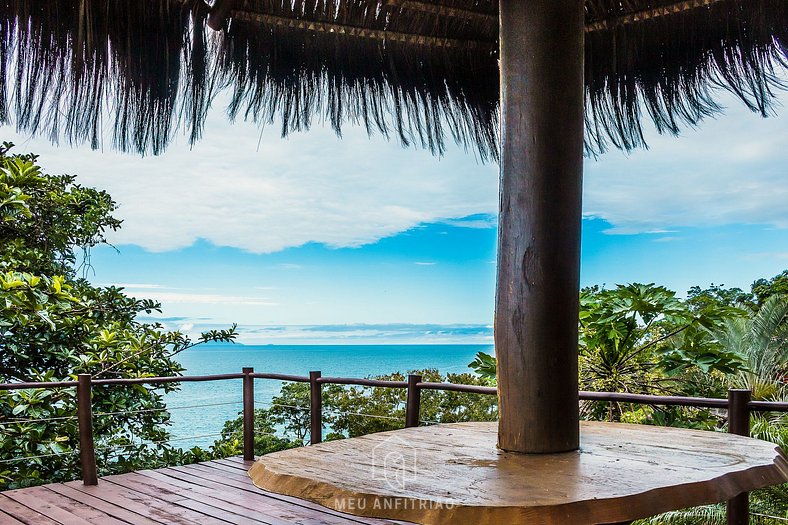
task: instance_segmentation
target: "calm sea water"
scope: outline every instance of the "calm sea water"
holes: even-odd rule
[[[366,345],[340,346],[330,345],[300,346],[270,345],[261,346],[221,345],[202,345],[179,354],[178,360],[186,368],[185,375],[199,375],[241,372],[243,367],[253,366],[255,371],[307,376],[310,370],[320,370],[323,376],[363,377],[428,368],[435,368],[444,373],[458,373],[470,371],[467,367],[478,351],[493,353],[492,345]],[[180,391],[166,395],[167,406],[171,409],[173,445],[188,448],[195,445],[206,446],[213,442],[226,420],[236,417],[241,409],[241,380],[194,383],[183,383]],[[282,382],[256,379],[255,398],[259,406],[265,406],[279,391]]]

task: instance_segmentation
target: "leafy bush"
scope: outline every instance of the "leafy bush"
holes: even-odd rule
[[[0,147],[0,382],[74,380],[79,373],[90,373],[96,378],[130,378],[179,375],[183,369],[173,357],[193,345],[209,341],[232,341],[234,330],[205,332],[196,342],[178,332],[165,331],[162,325],[139,322],[138,315],[161,310],[156,301],[131,299],[118,287],[96,287],[77,275],[77,249],[87,250],[105,241],[104,232],[118,229],[121,222],[111,215],[117,206],[106,192],[76,185],[73,175],[51,176],[43,173],[35,155],[11,155],[9,143]],[[75,392],[71,387],[52,390],[0,391],[0,488],[9,488],[80,477]],[[100,475],[205,458],[204,451],[181,452],[166,444],[168,416],[162,394],[178,387],[175,383],[158,386],[135,385],[95,387],[93,392],[94,432]]]

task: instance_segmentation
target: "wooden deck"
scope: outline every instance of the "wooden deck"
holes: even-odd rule
[[[262,491],[253,485],[246,472],[252,464],[237,457],[186,466],[143,471],[100,478],[98,486],[85,486],[79,481],[0,492],[0,525],[93,525],[218,524],[255,524],[352,525],[365,524],[384,525],[402,522],[356,517],[331,510],[310,502]]]

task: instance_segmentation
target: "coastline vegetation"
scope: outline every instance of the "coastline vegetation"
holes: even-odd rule
[[[74,380],[79,373],[89,373],[98,378],[125,378],[180,375],[183,369],[174,357],[187,348],[208,341],[231,341],[235,335],[233,329],[207,332],[194,342],[180,332],[165,331],[161,325],[140,322],[137,316],[161,310],[157,302],[127,297],[120,288],[95,286],[79,275],[76,253],[106,242],[105,233],[120,228],[121,222],[111,215],[117,206],[107,193],[76,184],[75,177],[68,175],[52,176],[43,173],[34,154],[13,154],[9,143],[0,146],[0,382]],[[36,390],[0,391],[0,490],[79,478],[78,435],[74,389]],[[176,449],[166,442],[169,416],[162,395],[178,385],[168,384],[159,386],[133,386],[117,388],[96,388],[93,392],[94,429],[100,475],[193,461],[193,454]]]
[[[78,253],[106,243],[105,234],[121,227],[121,222],[112,215],[117,205],[106,192],[80,186],[72,175],[45,175],[33,154],[14,154],[7,142],[0,147],[0,382],[73,380],[81,372],[101,378],[124,378],[180,375],[177,354],[199,343],[234,341],[234,327],[205,333],[195,340],[138,318],[161,309],[156,302],[128,297],[121,288],[94,286],[81,276]],[[716,285],[691,288],[684,299],[661,285],[635,283],[606,288],[596,286],[582,289],[579,325],[580,389],[666,395],[725,397],[728,388],[751,388],[754,399],[788,401],[788,269],[775,277],[756,280],[748,291]],[[162,396],[178,384],[94,389],[94,430],[100,475],[195,462],[242,453],[242,418],[226,422],[221,436],[209,449],[180,450],[167,442],[169,416]],[[75,394],[71,389],[0,391],[0,489],[75,479],[79,473]],[[400,428],[404,419],[405,390],[333,385],[323,386],[327,439],[340,439]],[[309,387],[304,383],[286,383],[268,408],[256,410],[255,452],[261,454],[303,445],[309,438]],[[726,412],[686,407],[661,408],[602,402],[584,403],[583,418],[725,431]],[[495,397],[444,391],[424,391],[420,414],[423,424],[497,419]],[[788,519],[788,489],[783,486],[753,493],[753,523],[777,523]],[[480,353],[470,365],[474,373],[442,375],[438,370],[409,371],[422,375],[425,381],[495,385],[495,357]],[[788,448],[788,421],[783,414],[761,414],[752,418],[751,435]],[[724,506],[710,506],[672,513],[641,522],[652,524],[687,523],[724,523]],[[404,380],[404,373],[396,372],[377,379]]]

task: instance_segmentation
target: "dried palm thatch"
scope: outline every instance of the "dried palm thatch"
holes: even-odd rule
[[[222,0],[211,7],[202,0],[0,0],[0,122],[13,122],[19,130],[100,146],[106,124],[110,129],[116,148],[144,153],[161,153],[178,129],[185,129],[191,141],[198,141],[211,99],[221,89],[232,90],[229,114],[264,122],[283,121],[283,133],[308,128],[315,118],[330,123],[338,133],[345,122],[364,125],[368,131],[397,136],[403,144],[418,144],[440,154],[448,138],[477,150],[481,159],[496,159],[498,122],[497,5],[496,0]],[[715,102],[716,88],[732,90],[751,110],[769,115],[775,89],[782,87],[780,76],[788,64],[788,1],[777,0],[586,0],[587,149],[592,153],[611,146],[628,149],[643,145],[643,123],[647,114],[661,132],[674,133],[721,109]],[[210,10],[230,13],[219,34],[205,26]]]
[[[222,45],[222,69],[227,72],[235,93],[229,114],[235,115],[242,111],[256,119],[272,122],[278,113],[283,119],[283,133],[308,127],[314,115],[325,119],[338,131],[344,121],[356,122],[386,135],[393,129],[404,144],[417,143],[437,152],[443,151],[445,135],[451,135],[459,144],[476,144],[483,158],[494,155],[497,125],[498,73],[495,55],[496,16],[466,24],[462,19],[429,12],[406,15],[402,2],[380,5],[362,0],[341,3],[309,1],[283,4],[277,0],[249,0],[243,3],[243,10],[235,11]],[[455,0],[453,4],[469,3]]]
[[[115,144],[121,149],[157,153],[163,150],[170,136],[176,99],[183,71],[182,56],[188,48],[191,10],[184,5],[165,1],[120,1],[98,2],[87,0],[3,0],[0,4],[0,26],[3,36],[0,52],[0,63],[4,73],[0,78],[0,113],[7,121],[13,112],[17,128],[29,133],[47,133],[53,141],[65,136],[70,142],[90,142],[94,148],[101,144],[103,118],[109,117]],[[193,80],[201,82],[198,61],[190,62]]]
[[[784,87],[779,75],[788,65],[788,3],[782,0],[690,0],[676,3],[663,1],[639,2],[622,1],[612,12],[605,0],[588,0],[587,8],[586,71],[587,101],[587,144],[604,149],[608,141],[619,148],[630,149],[643,144],[642,109],[646,111],[660,132],[678,133],[683,123],[692,125],[721,109],[715,102],[714,88],[724,88],[734,93],[752,110],[766,116],[771,113],[774,91]],[[623,6],[639,4],[636,17]]]

